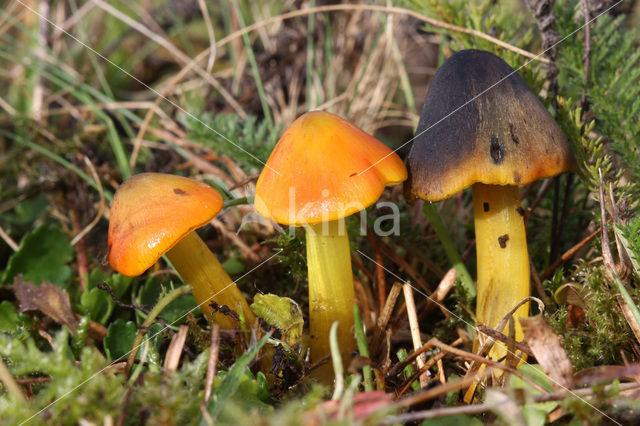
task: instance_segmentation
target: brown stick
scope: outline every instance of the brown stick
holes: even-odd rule
[[[506,336],[502,333],[490,328],[483,324],[479,324],[478,327],[479,332],[499,341],[506,343],[513,342],[513,340]],[[521,342],[515,341],[515,348],[528,355],[533,357],[534,355],[528,345]]]
[[[383,336],[401,290],[402,290],[402,284],[395,282],[392,287],[383,309],[378,318],[372,343],[372,347],[376,350],[380,345]]]
[[[557,268],[570,259],[582,248],[592,239],[600,233],[601,228],[599,228],[581,241],[568,250],[559,258],[544,271],[540,278],[542,280],[549,278]]]
[[[207,404],[211,397],[212,393],[213,380],[216,374],[217,363],[219,351],[219,335],[220,327],[216,324],[212,325],[211,335],[210,352],[207,367],[205,382],[205,391],[203,400],[204,404]]]
[[[437,397],[444,394],[464,388],[477,381],[481,380],[492,372],[492,368],[488,368],[484,371],[458,380],[448,382],[447,384],[441,385],[425,391],[419,391],[397,401],[393,406],[398,409],[406,408]]]
[[[422,346],[422,342],[415,304],[413,296],[412,287],[409,283],[403,284],[403,292],[407,308],[407,314],[410,326],[410,330],[414,349],[414,351],[419,350]],[[425,366],[425,359],[424,354],[421,354],[416,357],[416,365],[420,371]],[[420,386],[422,389],[428,384],[429,378],[424,372],[419,376]]]
[[[537,273],[536,269],[531,259],[529,260],[530,266],[530,275],[535,287],[538,294],[545,304],[548,304],[549,300],[545,292],[541,282],[540,278]]]

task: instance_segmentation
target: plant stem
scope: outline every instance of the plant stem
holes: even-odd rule
[[[423,211],[437,235],[444,248],[448,258],[452,265],[455,269],[460,280],[469,298],[472,299],[476,296],[476,288],[470,275],[460,256],[440,215],[433,204],[429,202],[424,203]]]
[[[343,361],[348,364],[350,360],[350,353],[355,350],[356,345],[353,333],[354,319],[353,314],[354,292],[350,253],[349,241],[343,221],[330,221],[308,227],[306,231],[307,256],[309,287],[309,313],[311,360],[316,361],[330,353],[329,334],[332,323],[338,320],[341,332],[338,338],[338,342]],[[329,381],[332,377],[330,364],[325,364],[314,371],[314,376],[323,381]]]
[[[364,328],[359,310],[357,304],[353,304],[353,308],[354,312],[355,332],[358,350],[361,356],[368,358],[369,356],[369,352]],[[364,380],[364,387],[365,391],[373,391],[372,370],[370,365],[364,365],[362,369]]]
[[[227,314],[213,313],[209,302],[214,301],[220,305],[225,305],[245,319],[244,323],[250,327],[255,323],[255,318],[244,297],[215,256],[195,232],[191,232],[175,245],[167,254],[169,259],[185,283],[193,286],[193,294],[205,315],[211,320],[215,321],[223,330],[240,329],[240,324]]]
[[[340,347],[338,341],[338,330],[339,322],[335,321],[331,326],[330,333],[330,343],[332,358],[332,362],[335,374],[335,388],[331,400],[339,400],[342,396],[344,389],[344,383],[343,368],[342,357],[340,353]]]
[[[530,270],[524,218],[520,213],[520,194],[517,186],[505,186],[474,184],[472,188],[476,239],[478,290],[476,309],[476,321],[494,329],[502,318],[519,302],[530,295]],[[528,317],[529,308],[528,303],[519,308],[514,314],[516,328],[515,337],[518,342],[524,337],[517,317]],[[494,345],[490,353],[491,359],[498,359],[506,354],[506,348],[502,343]]]

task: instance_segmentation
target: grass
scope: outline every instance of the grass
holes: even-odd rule
[[[555,30],[562,36],[573,33],[557,48],[558,98],[549,93],[544,61],[530,59],[541,51],[541,37],[533,15],[519,2],[439,1],[323,5],[313,0],[296,5],[273,1],[186,2],[38,2],[9,0],[0,13],[0,348],[0,418],[12,425],[28,420],[45,424],[107,423],[226,424],[336,423],[426,421],[513,423],[523,416],[532,424],[612,421],[622,423],[638,408],[629,377],[637,376],[639,319],[638,169],[637,76],[640,36],[633,26],[640,18],[637,10],[613,17],[606,13],[590,24],[590,41],[586,43],[581,0],[554,2]],[[520,73],[552,111],[573,145],[580,173],[552,184],[534,183],[521,188],[534,278],[601,225],[601,202],[611,223],[605,238],[594,236],[534,287],[533,294],[546,301],[543,315],[570,361],[578,395],[558,389],[539,393],[557,379],[554,371],[531,353],[528,366],[491,380],[476,395],[476,406],[464,403],[462,385],[472,360],[475,260],[470,192],[466,191],[424,213],[422,205],[408,206],[398,188],[386,190],[382,199],[398,206],[400,235],[375,235],[372,225],[390,211],[372,206],[366,213],[370,236],[360,235],[358,218],[347,221],[353,253],[359,354],[341,373],[341,386],[320,385],[310,380],[305,337],[291,331],[303,320],[305,336],[308,305],[304,238],[300,232],[287,233],[258,216],[251,207],[257,176],[282,131],[308,109],[335,112],[406,155],[428,83],[444,60],[461,48],[484,48],[501,56]],[[107,266],[108,202],[125,178],[141,172],[175,173],[213,184],[224,196],[225,208],[214,222],[198,231],[251,302],[258,293],[264,294],[262,327],[253,333],[215,334],[174,272],[163,261],[137,279],[120,276]],[[401,278],[416,287],[416,306],[422,341],[440,341],[422,355],[431,381],[421,394],[406,307],[392,285]],[[21,293],[21,277],[56,283],[28,295]],[[292,305],[297,313],[291,327],[275,319],[290,318]],[[462,279],[451,281],[445,277],[453,266]],[[508,401],[513,410],[506,413],[495,401]],[[441,302],[435,305],[420,294],[431,294]],[[602,256],[613,252],[606,267]]]

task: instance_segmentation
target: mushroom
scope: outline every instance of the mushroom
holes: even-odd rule
[[[309,286],[309,314],[311,359],[316,362],[330,353],[329,331],[333,321],[339,321],[340,332],[338,341],[343,359],[347,361],[355,346],[353,331],[353,315],[354,293],[349,241],[342,219],[376,202],[386,186],[399,184],[407,178],[406,169],[400,158],[381,142],[338,116],[326,112],[314,111],[302,115],[284,133],[271,154],[257,182],[255,208],[260,214],[281,224],[305,227]],[[331,367],[327,364],[314,374],[321,379],[330,375]]]
[[[223,201],[219,193],[208,185],[184,177],[157,173],[142,173],[134,176],[123,183],[116,191],[111,208],[108,237],[109,261],[114,269],[126,276],[138,276],[150,267],[165,253],[185,283],[193,286],[193,294],[204,313],[225,329],[239,328],[239,324],[229,316],[212,312],[209,301],[214,300],[219,304],[227,306],[244,316],[245,323],[252,326],[255,318],[242,294],[233,282],[220,263],[195,231],[216,216],[223,206]]]
[[[518,187],[539,179],[551,177],[574,168],[575,161],[567,138],[538,98],[519,75],[499,57],[481,50],[463,50],[449,58],[437,72],[429,88],[414,141],[407,160],[409,178],[404,186],[408,200],[416,197],[432,202],[443,200],[472,185],[472,191],[477,253],[477,294],[476,321],[494,328],[507,312],[530,294],[530,269],[526,240],[524,212],[521,206]],[[528,317],[528,305],[524,305],[515,312],[516,317]],[[494,347],[492,358],[497,359],[506,353],[504,347]],[[516,340],[522,340],[522,330],[516,320]]]

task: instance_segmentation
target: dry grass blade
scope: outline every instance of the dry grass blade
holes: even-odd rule
[[[24,403],[27,401],[25,396],[17,383],[4,363],[0,357],[0,382],[6,387],[8,391],[12,394],[19,400]]]
[[[85,156],[84,161],[88,168],[98,188],[100,198],[98,210],[93,220],[81,231],[71,240],[70,244],[75,245],[95,227],[103,215],[106,207],[104,192],[101,181],[94,167],[89,158]]]
[[[18,244],[7,234],[1,226],[0,227],[0,238],[2,238],[5,242],[13,251],[17,251],[19,248]]]
[[[506,344],[506,343],[510,341],[510,338],[502,333],[494,329],[490,328],[483,324],[477,326],[479,332],[489,337],[502,342]],[[530,356],[534,356],[530,348],[525,344],[521,342],[515,342],[515,348],[524,353]]]
[[[477,373],[472,376],[466,377],[453,381],[448,382],[447,384],[441,385],[425,391],[419,391],[409,395],[399,400],[394,404],[394,408],[400,409],[409,407],[435,398],[447,393],[460,390],[468,386],[475,381],[481,380],[490,375],[493,369],[489,368],[484,371]]]
[[[169,51],[176,59],[184,65],[191,63],[191,58],[181,51],[173,44],[161,36],[155,33],[148,28],[118,10],[112,6],[100,0],[92,0],[95,4],[106,12],[125,23],[130,27],[134,29]],[[241,116],[246,117],[246,114],[242,108],[226,89],[210,74],[196,64],[193,68],[201,77],[215,88],[224,98],[226,102],[238,112]]]
[[[398,282],[395,282],[392,287],[389,294],[386,299],[384,307],[378,317],[372,343],[373,352],[374,354],[378,352],[384,334],[398,297],[402,289],[402,284]]]
[[[203,404],[206,406],[210,399],[212,394],[213,380],[216,375],[217,364],[219,351],[219,342],[220,328],[218,324],[213,324],[212,327],[211,332],[210,351],[207,366],[207,371],[205,381],[205,388],[203,400]]]
[[[178,333],[175,334],[170,343],[165,356],[164,365],[164,374],[169,375],[177,370],[184,347],[189,327],[184,324],[180,325]]]
[[[413,296],[412,287],[410,283],[405,283],[403,286],[403,293],[405,298],[407,314],[409,322],[413,346],[415,351],[419,350],[422,346],[422,342],[415,304]],[[425,364],[425,360],[424,353],[417,356],[416,361],[417,367],[421,370]],[[419,376],[420,386],[425,387],[428,383],[429,379],[425,371]]]
[[[448,30],[472,35],[486,40],[499,46],[517,53],[525,57],[545,63],[550,63],[548,59],[524,50],[477,30],[465,28],[431,18],[411,10],[399,7],[386,6],[347,4],[338,4],[298,10],[287,13],[258,22],[232,34],[220,40],[220,42],[228,42],[247,33],[254,31],[259,28],[285,20],[317,13],[337,11],[374,11],[394,14],[407,15],[434,26]]]

